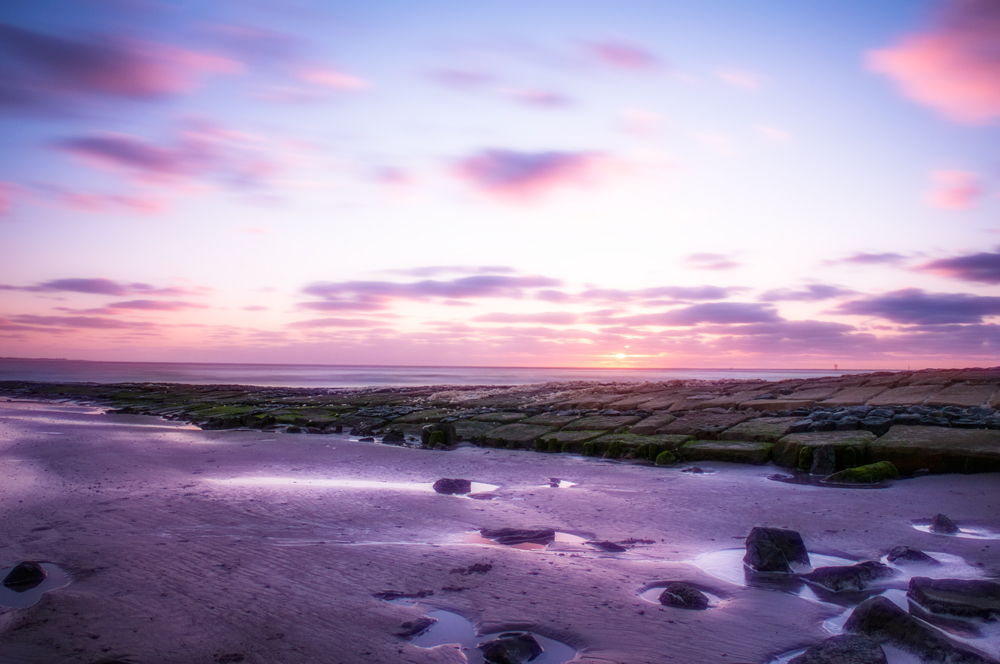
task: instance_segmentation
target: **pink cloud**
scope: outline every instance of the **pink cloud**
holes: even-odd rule
[[[325,318],[321,319],[314,319],[289,323],[286,327],[301,329],[338,327],[351,328],[369,328],[384,325],[382,321],[374,321],[362,319]]]
[[[40,33],[0,22],[0,53],[16,63],[15,73],[6,72],[0,87],[0,103],[23,109],[45,108],[53,110],[69,96],[98,96],[145,100],[186,92],[194,88],[203,74],[233,74],[243,70],[242,64],[229,58],[187,50],[170,45],[147,42],[110,35],[81,40]]]
[[[570,104],[569,98],[554,92],[545,90],[522,88],[508,88],[503,90],[503,94],[516,101],[529,105],[552,108],[565,106]]]
[[[152,197],[117,195],[91,194],[76,192],[65,192],[58,195],[56,199],[57,204],[79,212],[98,213],[132,212],[142,214],[156,214],[163,211],[167,207],[163,201]]]
[[[479,152],[459,162],[455,170],[456,174],[484,193],[509,201],[528,202],[554,190],[571,186],[584,186],[600,179],[609,172],[612,162],[607,156],[598,153],[578,152],[523,152],[511,150],[493,149]]]
[[[637,45],[621,41],[607,41],[605,42],[596,42],[588,44],[588,49],[591,54],[603,63],[617,68],[631,70],[648,70],[658,68],[660,64],[659,59],[651,53]]]
[[[332,68],[305,68],[298,72],[298,78],[304,82],[325,88],[342,91],[350,91],[366,89],[371,87],[371,83],[365,80]]]
[[[524,314],[498,313],[487,314],[471,319],[478,322],[499,323],[529,323],[553,325],[570,325],[576,323],[578,319],[578,315],[568,312],[544,312],[546,313]]]
[[[973,206],[983,192],[978,183],[978,176],[974,173],[964,171],[948,170],[935,171],[930,174],[934,187],[925,194],[925,201],[929,206],[944,209],[964,209]]]
[[[722,271],[736,268],[741,266],[742,264],[723,254],[707,253],[695,253],[685,257],[683,261],[688,266],[696,269],[700,269],[716,271]]]
[[[0,216],[6,215],[10,212],[13,206],[13,201],[16,193],[19,189],[19,187],[13,183],[0,181]]]
[[[904,37],[892,47],[871,51],[867,55],[868,67],[893,79],[905,95],[914,100],[935,109],[947,117],[964,123],[985,123],[1000,117],[1000,32],[1000,5],[994,0],[947,0],[938,11],[936,24],[928,31]]]
[[[720,69],[715,72],[716,77],[728,84],[734,87],[749,90],[753,90],[758,89],[765,79],[765,77],[754,72],[738,69]]]

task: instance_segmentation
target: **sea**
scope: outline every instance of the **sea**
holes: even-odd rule
[[[76,382],[93,383],[155,382],[195,384],[232,384],[261,386],[318,388],[389,386],[456,385],[523,385],[555,381],[638,382],[683,379],[781,380],[867,373],[862,371],[791,369],[605,368],[474,367],[275,364],[136,362],[115,362],[54,359],[0,358],[0,381]]]

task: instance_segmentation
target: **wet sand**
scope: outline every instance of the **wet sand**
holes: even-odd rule
[[[481,634],[525,628],[578,648],[578,662],[758,662],[826,638],[823,623],[844,609],[778,590],[740,585],[712,576],[691,562],[701,554],[740,547],[754,524],[799,530],[810,551],[855,560],[876,559],[900,544],[959,556],[987,577],[1000,577],[1000,540],[945,537],[918,531],[912,524],[942,511],[961,524],[1000,531],[1000,474],[929,476],[895,482],[887,488],[864,490],[789,484],[767,479],[777,468],[706,463],[707,474],[558,455],[469,447],[441,452],[360,442],[346,435],[305,436],[255,431],[201,431],[149,417],[102,414],[102,410],[57,403],[2,402],[0,411],[0,568],[31,559],[60,565],[73,579],[70,585],[47,592],[32,608],[0,608],[0,662],[94,662],[114,658],[144,663],[289,662],[465,662],[456,646],[423,649],[393,635],[405,623],[442,608],[468,617]],[[528,551],[461,541],[471,530],[504,527],[548,527],[589,540],[654,540],[616,555],[578,546],[569,550]],[[702,612],[660,607],[638,595],[659,580],[690,580],[721,599],[719,605]],[[464,478],[498,486],[491,501],[434,494],[425,485],[441,477]],[[373,596],[384,591],[432,592],[413,607],[390,603]],[[493,565],[486,574],[455,571],[478,563]],[[577,483],[569,488],[549,488],[550,477]],[[359,482],[388,482],[392,486],[359,487]]]

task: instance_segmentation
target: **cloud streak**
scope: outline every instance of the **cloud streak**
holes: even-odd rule
[[[551,151],[545,152],[525,152],[501,149],[488,149],[472,155],[458,162],[454,172],[461,178],[483,193],[506,201],[529,202],[558,189],[575,186],[582,186],[600,180],[607,172],[611,162],[608,157],[600,153]]]
[[[987,252],[936,260],[924,264],[918,267],[919,270],[933,274],[969,281],[993,284],[1000,284],[1000,251],[991,253]]]
[[[1000,316],[1000,297],[981,296],[965,294],[929,293],[919,289],[911,288],[845,302],[834,309],[835,313],[878,317],[897,323],[907,325],[926,325],[971,324],[982,323],[985,317]]]

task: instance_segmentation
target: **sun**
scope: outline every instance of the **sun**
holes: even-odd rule
[[[626,359],[628,356],[624,353],[618,353],[615,355],[616,359],[621,360]]]

